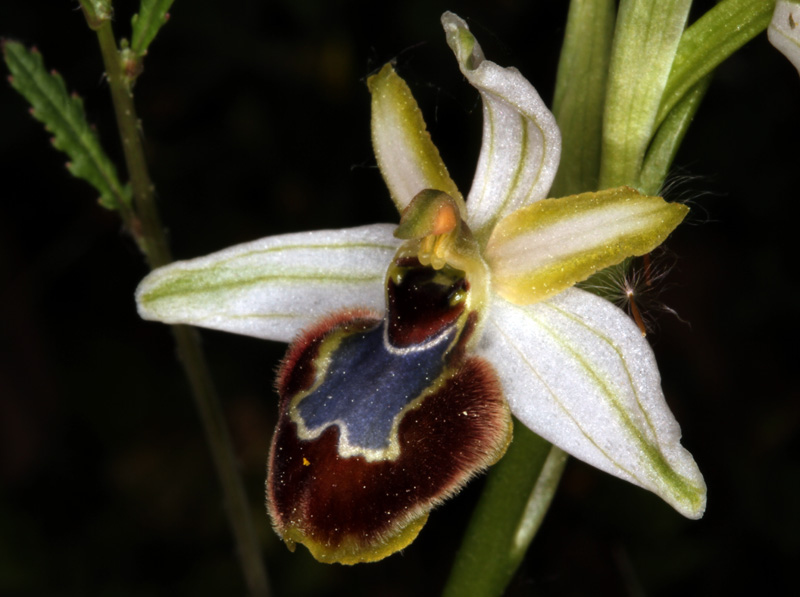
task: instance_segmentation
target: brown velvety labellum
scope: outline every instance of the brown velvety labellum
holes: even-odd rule
[[[480,358],[465,356],[465,345],[475,330],[478,313],[464,314],[469,288],[463,272],[447,266],[437,269],[421,265],[416,258],[400,258],[391,265],[387,279],[387,317],[380,320],[360,311],[331,316],[301,336],[290,348],[279,373],[280,414],[271,449],[267,488],[268,506],[275,528],[291,548],[296,541],[305,544],[317,560],[350,564],[380,559],[408,545],[418,533],[431,509],[500,457],[510,440],[510,414],[492,367]]]
[[[368,462],[362,457],[342,458],[337,453],[338,427],[332,426],[311,442],[298,439],[295,425],[283,409],[290,399],[283,396],[281,417],[273,439],[268,481],[269,506],[275,528],[282,536],[291,530],[298,531],[317,558],[326,561],[369,561],[371,553],[414,520],[457,491],[473,476],[497,460],[504,450],[509,439],[510,417],[497,380],[490,366],[479,358],[469,358],[441,388],[405,415],[399,426],[400,457],[393,461]],[[340,553],[343,546],[347,554]]]

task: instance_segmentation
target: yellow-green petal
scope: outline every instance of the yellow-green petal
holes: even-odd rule
[[[421,112],[408,86],[397,74],[391,64],[386,64],[377,74],[370,77],[367,82],[372,98],[372,137],[374,151],[382,174],[397,208],[401,212],[420,191],[427,189],[442,191],[454,198],[463,210],[463,199],[432,141]]]
[[[603,191],[541,201],[515,211],[500,222],[494,230],[487,246],[486,259],[491,271],[494,289],[502,296],[514,304],[531,304],[557,294],[590,276],[595,272],[620,262],[628,257],[648,253],[663,242],[688,213],[688,208],[681,204],[669,203],[658,197],[644,196],[628,186]]]

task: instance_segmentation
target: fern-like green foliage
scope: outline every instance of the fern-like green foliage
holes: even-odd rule
[[[132,32],[131,49],[139,61],[146,55],[148,48],[162,26],[167,22],[169,17],[168,12],[174,0],[142,0],[139,13],[133,16],[132,21]]]
[[[73,175],[90,183],[100,194],[99,204],[108,209],[128,208],[131,202],[131,192],[129,186],[121,184],[114,165],[101,147],[98,137],[87,122],[81,98],[68,92],[62,77],[54,71],[50,72],[46,70],[42,56],[36,49],[29,50],[22,44],[12,41],[5,41],[2,48],[5,61],[11,74],[10,80],[12,87],[25,97],[32,107],[31,114],[44,124],[46,130],[53,134],[52,143],[55,148],[67,154],[69,158],[67,168]]]

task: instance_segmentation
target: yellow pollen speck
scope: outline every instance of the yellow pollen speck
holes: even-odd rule
[[[303,465],[306,466],[310,466],[311,463],[310,462],[307,458],[303,457]]]

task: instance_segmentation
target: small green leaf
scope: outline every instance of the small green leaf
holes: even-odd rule
[[[169,17],[168,11],[175,0],[142,0],[139,13],[132,18],[132,37],[131,50],[139,61],[146,55],[149,46],[156,36],[161,27],[168,21]]]
[[[664,92],[656,121],[657,125],[662,123],[669,113],[684,96],[692,92],[692,87],[740,47],[767,28],[775,6],[775,0],[724,0],[712,8],[686,30],[680,40],[672,69]]]
[[[558,71],[553,107],[553,112],[562,134],[561,162],[550,195],[559,197],[598,189],[603,111],[607,80],[608,66],[614,27],[615,4],[614,0],[572,0],[570,7]]]
[[[658,130],[646,155],[637,187],[646,193],[656,194],[660,191],[669,169],[681,143],[706,92],[711,80],[711,75],[707,75],[704,79],[700,79],[682,98],[673,108]]]
[[[602,155],[599,189],[635,184],[639,177],[646,150],[656,129],[656,117],[685,25],[691,4],[691,0],[621,0],[610,63],[604,120]]]
[[[41,54],[35,50],[28,50],[19,42],[7,41],[3,44],[3,54],[11,74],[10,80],[12,87],[25,97],[32,107],[31,114],[45,125],[45,129],[53,134],[52,145],[69,156],[68,169],[73,175],[90,183],[100,194],[100,204],[107,209],[118,209],[130,206],[131,196],[130,189],[120,183],[115,167],[103,150],[95,133],[87,122],[81,98],[76,95],[70,95],[61,76],[54,71],[49,73],[45,68]]]

